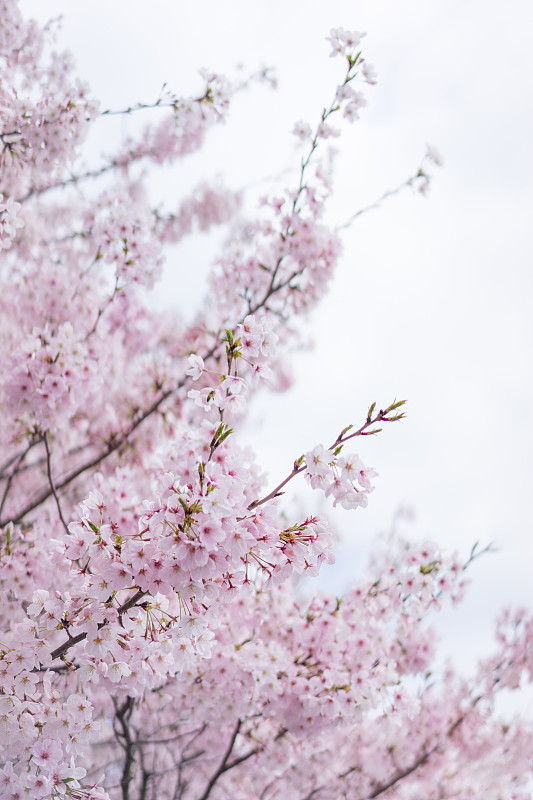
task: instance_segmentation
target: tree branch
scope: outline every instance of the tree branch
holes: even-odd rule
[[[427,762],[432,755],[440,749],[443,741],[439,741],[434,747],[429,750],[424,752],[415,762],[408,767],[399,771],[385,783],[377,784],[371,794],[365,796],[359,800],[372,800],[387,791],[400,781],[414,772]],[[446,737],[452,737],[454,732],[464,722],[465,714],[454,722],[446,732]],[[474,705],[478,701],[474,700]]]
[[[396,773],[391,779],[384,783],[377,785],[370,795],[365,795],[364,800],[372,800],[385,792],[400,781],[417,770],[421,766],[428,761],[431,755],[439,749],[441,743],[437,743],[431,750],[424,753],[411,765],[407,768]]]
[[[87,638],[87,632],[83,632],[75,636],[68,638],[65,642],[54,650],[50,655],[51,659],[54,660],[63,656],[71,647]],[[119,617],[131,608],[143,597],[148,593],[139,589],[135,594],[131,596],[128,600],[119,607],[118,611]],[[99,630],[108,624],[107,620],[98,624],[98,630]]]
[[[129,789],[132,776],[131,772],[134,761],[134,754],[135,744],[131,736],[129,725],[129,721],[133,712],[134,704],[134,699],[128,696],[122,706],[118,707],[116,700],[113,699],[115,707],[116,717],[120,725],[121,731],[117,731],[114,724],[115,734],[118,742],[124,751],[125,757],[120,784],[121,786],[123,800],[129,800]]]
[[[30,449],[34,446],[35,442],[31,442],[24,451],[6,462],[5,470],[12,463],[14,462],[14,466],[8,477],[7,476],[6,484],[0,505],[0,515],[2,512],[11,488],[12,483],[19,470],[22,463]],[[0,527],[4,527],[2,523]]]
[[[365,422],[359,429],[352,433],[347,433],[352,427],[345,428],[329,448],[330,451],[335,451],[336,448],[353,438],[358,436],[371,435],[379,432],[379,429],[368,431],[367,429],[377,423],[395,421],[402,418],[404,414],[399,414],[392,417],[388,416],[389,413],[404,404],[405,400],[392,403],[386,410],[380,410],[374,417],[372,414],[375,403],[370,409]],[[248,507],[250,511],[282,494],[283,487],[296,476],[307,469],[306,463],[299,459],[295,461],[293,469],[286,478],[282,481],[270,492],[262,498],[252,502]]]
[[[46,457],[47,471],[51,492],[55,500],[59,516],[67,535],[70,535],[68,527],[63,516],[59,498],[54,483],[51,466],[51,456],[48,438],[48,432],[46,431],[43,435],[43,440],[46,451]]]
[[[413,175],[395,187],[384,192],[379,199],[355,212],[349,219],[335,228],[336,232],[349,228],[358,217],[368,212],[368,211],[380,208],[383,202],[389,198],[399,193],[404,189],[408,187],[412,187],[418,179],[427,177],[420,167],[419,170]]]
[[[19,198],[17,202],[22,203],[35,196],[40,196],[58,188],[64,188],[70,185],[76,184],[90,178],[96,178],[114,169],[125,167],[137,160],[143,156],[138,156],[125,161],[118,161],[114,160],[107,164],[99,168],[76,175],[45,187],[30,189],[23,197]]]
[[[213,788],[220,776],[234,765],[228,765],[228,760],[232,752],[243,721],[239,719],[233,732],[230,742],[220,765],[209,781],[205,790],[199,799],[200,800],[207,800]]]
[[[131,424],[128,430],[111,441],[104,451],[90,459],[74,470],[64,478],[55,484],[56,491],[65,487],[88,470],[98,465],[123,445],[140,424],[158,410],[162,403],[185,384],[181,381],[176,390],[167,390]],[[18,523],[29,513],[48,499],[53,493],[52,488],[47,488],[34,500],[29,502],[16,516],[0,521],[0,527],[4,526],[9,522]]]

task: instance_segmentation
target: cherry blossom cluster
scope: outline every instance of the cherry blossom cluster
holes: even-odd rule
[[[211,226],[225,223],[231,220],[239,208],[240,204],[240,195],[223,188],[200,184],[194,192],[181,203],[177,212],[166,215],[158,215],[156,226],[157,233],[165,242],[172,243],[180,241],[186,234],[190,234],[195,228],[204,232],[211,228]]]
[[[301,314],[311,309],[324,293],[332,277],[341,249],[339,239],[327,228],[311,218],[303,218],[296,212],[283,213],[283,208],[279,208],[275,221],[256,223],[254,241],[229,244],[224,256],[217,264],[210,279],[212,297],[217,299],[217,304],[211,307],[206,323],[224,329],[230,326],[232,320],[255,314],[257,310],[266,307],[269,312],[287,319],[293,314]]]
[[[416,186],[417,191],[423,195],[427,195],[431,185],[431,174],[428,170],[433,166],[442,166],[443,162],[442,157],[438,150],[433,145],[427,145],[425,156],[413,182]]]
[[[30,335],[26,336],[12,354],[8,377],[4,384],[4,396],[7,409],[23,429],[31,433],[64,427],[68,424],[81,402],[100,388],[101,380],[97,365],[92,358],[85,342],[79,340],[71,323],[64,323],[55,330],[48,326],[33,329]]]
[[[431,662],[434,637],[427,623],[429,612],[447,596],[461,596],[463,568],[457,561],[444,559],[433,544],[414,548],[404,545],[382,556],[388,561],[393,554],[397,560],[386,576],[358,581],[342,599],[324,598],[297,603],[286,584],[271,591],[238,598],[221,608],[222,624],[217,628],[211,659],[190,664],[177,681],[165,687],[165,703],[137,707],[132,720],[133,728],[144,732],[145,758],[155,764],[153,787],[162,798],[171,797],[176,785],[162,779],[179,763],[186,797],[201,797],[214,772],[199,758],[190,764],[192,753],[206,751],[228,768],[220,778],[222,791],[242,799],[254,796],[276,797],[280,791],[294,799],[313,794],[323,799],[352,791],[362,798],[389,789],[394,797],[423,796],[424,787],[437,783],[448,797],[473,796],[481,785],[487,796],[496,799],[502,790],[518,799],[528,768],[527,749],[532,741],[531,732],[518,722],[501,726],[488,704],[481,708],[476,679],[469,684],[448,671],[442,692],[423,677]],[[406,673],[416,673],[421,679],[413,683]],[[175,708],[186,722],[176,723]],[[115,764],[120,763],[120,749],[115,749]],[[169,748],[161,747],[162,731]],[[521,736],[527,748],[516,747]],[[108,759],[110,777],[115,773]]]
[[[70,56],[53,51],[45,57],[51,43],[51,31],[44,32],[32,21],[24,21],[16,3],[4,2],[2,10],[2,38],[0,42],[0,54],[3,64],[0,86],[2,101],[0,112],[0,189],[5,196],[18,198],[42,188],[59,179],[64,173],[65,162],[72,158],[87,132],[89,119],[96,113],[96,104],[87,98],[87,86],[72,77],[72,65]]]
[[[334,498],[334,506],[339,504],[346,509],[354,509],[359,506],[366,507],[368,503],[368,495],[374,488],[371,482],[372,478],[377,476],[377,472],[372,468],[367,468],[358,456],[354,454],[343,456],[339,458],[321,445],[317,445],[313,450],[305,454],[305,476],[313,489],[322,489],[326,495]]]
[[[316,519],[311,519],[293,528],[279,528],[274,516],[266,510],[248,510],[261,486],[250,465],[245,469],[246,459],[227,434],[224,424],[215,426],[207,421],[200,430],[209,437],[195,440],[183,429],[180,444],[164,455],[168,467],[174,462],[180,466],[180,477],[169,471],[157,479],[157,493],[139,506],[136,520],[129,515],[119,524],[115,515],[108,516],[106,503],[100,493],[92,495],[83,503],[81,521],[70,524],[66,552],[66,557],[88,568],[85,578],[86,592],[98,601],[105,600],[117,590],[135,586],[145,594],[159,594],[176,599],[178,608],[187,596],[189,608],[208,610],[215,600],[221,602],[223,593],[257,580],[259,574],[275,582],[288,570],[301,572],[312,569],[326,557],[331,543],[328,535]],[[73,613],[68,612],[73,626]]]
[[[92,237],[98,248],[96,258],[102,258],[105,263],[113,264],[117,288],[133,281],[151,289],[161,273],[162,262],[161,245],[153,234],[155,221],[149,208],[139,208],[139,213],[133,216],[131,212],[131,202],[124,198],[119,198],[115,196],[106,196],[100,199],[98,206],[99,210],[92,225]]]
[[[92,720],[92,707],[83,694],[70,693],[64,702],[60,702],[59,692],[53,689],[49,673],[41,676],[34,668],[36,661],[28,632],[21,626],[18,630],[19,637],[15,650],[4,651],[2,662],[0,708],[0,729],[2,733],[4,767],[0,769],[0,786],[5,797],[22,797],[29,794],[36,797],[76,796],[81,787],[79,780],[86,776],[86,768],[76,765],[75,758],[99,728]],[[83,793],[84,797],[96,796],[89,791]]]
[[[273,328],[272,317],[260,314],[256,315],[249,314],[237,327],[237,338],[229,328],[225,333],[228,374],[220,374],[206,368],[203,358],[197,354],[190,354],[189,359],[189,367],[186,372],[195,382],[204,376],[209,379],[209,385],[199,390],[194,388],[188,392],[188,397],[205,410],[216,409],[239,415],[246,411],[246,395],[250,387],[260,380],[272,380],[273,374],[270,364],[275,353],[278,337]]]
[[[224,76],[213,73],[204,72],[202,76],[204,80],[204,88],[201,96],[191,97],[179,97],[170,95],[164,99],[160,98],[153,107],[170,108],[170,112],[158,123],[146,126],[139,136],[127,140],[111,166],[125,167],[142,159],[149,159],[158,164],[168,163],[185,156],[198,149],[203,143],[206,132],[212,126],[224,120],[228,110],[231,96],[235,89]],[[131,113],[134,109],[125,109],[124,112],[107,111],[103,113]],[[139,108],[147,107],[140,104]]]
[[[321,120],[313,135],[313,129],[308,123],[301,121],[295,124],[293,133],[304,141],[311,141],[314,149],[319,139],[324,139],[340,135],[340,130],[330,125],[329,118],[332,114],[342,109],[343,117],[351,123],[360,118],[358,111],[366,105],[366,100],[363,94],[355,90],[351,84],[358,77],[368,84],[374,84],[376,80],[375,69],[363,59],[360,48],[360,43],[365,34],[355,31],[347,31],[342,28],[331,29],[329,38],[332,48],[331,56],[341,56],[346,58],[348,66],[343,83],[338,86],[334,101],[329,109],[324,110]]]
[[[237,245],[228,242],[225,257],[219,261],[211,279],[212,293],[216,300],[216,317],[208,320],[209,324],[225,328],[236,314],[253,314],[258,308],[266,307],[277,315],[286,318],[310,310],[323,295],[331,278],[340,253],[340,242],[336,235],[319,221],[331,188],[330,175],[324,163],[316,165],[310,179],[314,154],[320,142],[341,132],[332,126],[330,118],[342,109],[344,117],[351,121],[358,119],[358,110],[366,104],[363,95],[353,89],[352,82],[361,74],[366,82],[374,82],[365,77],[365,65],[357,48],[359,39],[354,35],[351,50],[344,44],[342,52],[347,58],[347,69],[342,83],[338,86],[332,103],[323,111],[318,125],[314,128],[306,122],[297,122],[293,131],[308,147],[307,153],[302,160],[298,189],[264,199],[263,206],[267,214],[266,218],[246,227],[246,237],[239,236]],[[250,241],[252,248],[246,246]]]
[[[24,225],[23,220],[17,216],[21,206],[10,197],[4,203],[4,197],[0,193],[0,250],[10,248],[15,237],[18,229]]]
[[[328,38],[332,48],[330,55],[331,57],[340,56],[346,57],[350,60],[357,59],[362,68],[362,73],[364,78],[367,83],[372,84],[376,83],[376,76],[374,68],[361,58],[360,49],[360,45],[362,40],[366,34],[358,31],[349,31],[341,27],[332,29]]]
[[[220,704],[231,702],[233,716],[250,716],[260,703],[263,716],[275,717],[278,724],[292,732],[304,735],[315,735],[334,723],[349,724],[360,718],[363,711],[380,705],[385,715],[403,694],[407,703],[418,705],[405,688],[398,688],[401,676],[409,672],[423,672],[429,663],[433,651],[423,639],[420,623],[443,594],[454,595],[461,591],[461,570],[453,560],[445,561],[434,546],[429,545],[412,552],[406,549],[398,553],[399,562],[379,584],[370,581],[358,583],[343,599],[325,598],[299,608],[284,586],[272,593],[239,600],[224,609],[225,622],[215,634],[222,645],[208,664],[198,664],[201,680],[196,682],[197,689],[183,687],[180,703],[187,704],[192,714],[215,721],[220,716]],[[227,658],[223,680],[215,678]],[[237,679],[237,685],[231,688],[227,682]],[[265,615],[265,603],[271,607],[270,613]],[[236,664],[242,674],[236,677]],[[416,660],[420,666],[416,669],[412,666]],[[236,650],[234,641],[241,642]],[[403,613],[398,617],[398,605]]]

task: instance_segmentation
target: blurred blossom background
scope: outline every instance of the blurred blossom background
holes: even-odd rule
[[[344,74],[344,63],[331,57],[326,37],[333,26],[366,32],[362,55],[378,70],[377,86],[360,85],[369,102],[353,125],[343,124],[341,138],[327,141],[335,147],[334,192],[327,209],[327,221],[336,227],[417,172],[428,143],[442,153],[444,168],[431,168],[434,179],[426,197],[407,188],[361,216],[342,232],[344,252],[332,289],[304,329],[315,346],[292,357],[293,387],[283,394],[258,396],[245,432],[274,485],[291,470],[293,459],[320,442],[328,447],[345,424],[361,424],[372,401],[385,408],[394,399],[408,399],[406,419],[352,445],[366,463],[380,472],[368,509],[328,514],[342,536],[337,565],[322,572],[321,585],[339,594],[364,568],[377,536],[395,530],[413,539],[429,538],[466,559],[475,542],[498,549],[475,562],[470,569],[471,586],[463,606],[445,612],[439,622],[443,637],[441,658],[450,655],[464,669],[489,651],[493,620],[503,605],[531,605],[533,591],[532,492],[533,472],[532,324],[533,76],[530,51],[533,28],[533,6],[524,0],[432,0],[333,0],[205,1],[190,4],[173,0],[91,0],[21,0],[22,9],[42,22],[63,14],[58,43],[72,51],[80,73],[106,110],[156,100],[164,82],[176,94],[193,94],[200,86],[199,67],[242,79],[264,66],[276,68],[277,91],[256,83],[235,98],[228,123],[212,131],[203,149],[170,172],[166,168],[151,180],[154,202],[173,207],[199,180],[218,180],[233,190],[245,189],[245,206],[252,214],[258,197],[294,182],[302,150],[291,132],[297,119],[315,125]],[[208,267],[224,239],[221,233],[186,241],[170,252],[163,284],[154,292],[154,303],[176,306],[190,320],[204,292]],[[95,161],[154,111],[100,120],[89,141]]]

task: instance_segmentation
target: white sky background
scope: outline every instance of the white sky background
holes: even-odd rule
[[[344,254],[333,289],[311,321],[316,348],[295,358],[294,389],[257,404],[249,434],[275,485],[290,469],[294,458],[317,443],[329,444],[348,422],[360,424],[372,400],[383,406],[396,398],[408,398],[408,418],[357,444],[362,459],[381,473],[368,509],[338,516],[346,539],[338,565],[324,577],[327,586],[340,593],[352,576],[360,573],[375,534],[388,529],[399,506],[411,506],[417,519],[401,528],[411,537],[427,537],[467,555],[473,542],[496,543],[500,552],[483,558],[471,570],[473,585],[463,607],[444,617],[447,647],[465,665],[475,652],[485,652],[494,616],[505,603],[531,604],[533,583],[531,506],[533,469],[532,336],[532,191],[533,75],[531,51],[533,8],[527,0],[402,0],[271,0],[259,3],[248,0],[186,2],[127,0],[23,0],[21,7],[42,20],[64,13],[60,42],[74,51],[81,76],[88,80],[105,108],[155,100],[163,82],[180,95],[196,90],[198,67],[234,74],[238,62],[250,73],[262,64],[275,66],[280,85],[275,93],[260,85],[239,96],[227,126],[211,132],[206,149],[156,184],[169,206],[202,178],[218,174],[232,189],[247,185],[299,163],[291,128],[298,118],[315,122],[343,76],[344,63],[330,57],[325,37],[333,26],[367,31],[363,52],[378,71],[378,85],[365,88],[368,104],[355,126],[344,126],[338,149],[335,190],[328,219],[338,224],[416,171],[428,141],[438,148],[445,161],[426,200],[408,190],[360,218],[344,235]],[[162,296],[173,295],[182,309],[200,296],[212,247],[193,242],[175,249]],[[110,150],[111,120],[102,120],[97,152]]]

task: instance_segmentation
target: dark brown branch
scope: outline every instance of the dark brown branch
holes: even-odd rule
[[[358,799],[361,800],[371,800],[386,792],[400,781],[407,777],[418,769],[430,759],[430,757],[442,747],[442,741],[438,741],[433,748],[422,753],[416,761],[406,768],[398,771],[384,783],[374,784],[374,788],[370,794],[365,794]],[[445,736],[451,738],[456,729],[464,722],[465,714],[454,722],[446,732]],[[327,784],[322,784],[309,792],[302,800],[312,800],[313,796],[322,790],[327,788]],[[354,772],[361,772],[361,767],[352,767],[337,776],[339,780],[343,780]],[[476,697],[471,705],[474,707],[482,697]]]
[[[64,488],[77,478],[90,469],[98,465],[121,447],[125,443],[140,424],[158,410],[162,403],[172,395],[175,390],[167,390],[131,424],[128,430],[111,441],[105,450],[84,463],[55,484],[56,491]],[[9,522],[18,523],[29,513],[48,499],[53,493],[51,488],[47,488],[34,500],[29,502],[16,516],[0,521],[0,527],[4,526]],[[177,388],[184,386],[182,381]]]
[[[207,800],[212,790],[220,776],[229,769],[232,768],[227,764],[235,745],[236,740],[242,725],[242,720],[239,719],[237,722],[227,749],[220,765],[209,781],[205,790],[199,799],[200,800]]]
[[[68,638],[65,642],[54,650],[50,656],[52,660],[62,657],[71,647],[87,638],[87,632],[82,632],[76,636]],[[118,611],[119,617],[135,605],[140,599],[146,595],[146,592],[139,589],[135,594],[131,596],[128,600],[119,607]],[[99,630],[109,623],[106,621],[99,623],[98,630]]]
[[[400,781],[414,772],[421,766],[428,761],[432,754],[436,752],[440,747],[440,743],[431,748],[431,750],[424,753],[411,765],[407,768],[396,773],[391,779],[384,783],[377,785],[370,795],[365,795],[364,800],[371,800],[376,797],[385,792]]]
[[[382,794],[402,780],[410,775],[418,769],[430,759],[430,757],[442,747],[442,741],[438,741],[431,749],[426,751],[412,764],[408,767],[399,771],[385,783],[377,784],[371,794],[366,795],[360,800],[372,800]],[[446,737],[451,738],[456,729],[463,723],[465,716],[463,715],[454,722],[446,732]],[[473,701],[474,706],[479,698]]]
[[[36,459],[32,462],[20,465],[16,469],[16,475],[13,477],[17,477],[23,473],[46,464],[46,453],[44,456]],[[65,455],[65,457],[70,457],[90,448],[92,446],[90,442],[74,446]],[[0,472],[0,480],[7,480],[7,477],[3,473],[7,467],[19,458],[20,452],[8,460]],[[35,440],[31,442],[31,447],[43,441],[39,435]]]
[[[224,772],[228,771],[252,757],[260,752],[262,748],[258,746],[249,751],[233,760],[232,762],[226,765],[223,771]]]
[[[416,762],[405,769],[396,773],[391,779],[384,783],[377,784],[372,792],[360,797],[359,800],[372,800],[385,792],[401,780],[409,775],[425,763],[435,751],[440,747],[438,743],[433,749],[423,754]],[[328,787],[325,783],[309,791],[302,800],[311,800],[318,793]],[[338,776],[339,779],[344,779],[355,771],[360,771],[353,767]]]
[[[13,480],[17,474],[22,463],[29,451],[34,446],[35,442],[30,442],[26,449],[8,462],[5,468],[14,462],[14,466],[6,481],[6,485],[4,491],[0,505],[0,515],[2,512],[10,491]]]
[[[203,723],[200,727],[192,731],[188,730],[186,731],[178,732],[178,725],[175,721],[164,725],[160,725],[151,732],[145,735],[145,738],[137,740],[143,744],[147,744],[171,742],[176,742],[191,735],[191,739],[184,745],[183,753],[189,748],[196,738],[204,732],[208,723]],[[169,730],[176,734],[160,740],[152,738],[158,735],[164,730]],[[153,692],[161,691],[161,686],[151,690]]]
[[[141,783],[139,793],[139,800],[146,800],[147,795],[148,785],[153,773],[146,768],[145,764],[144,753],[141,746],[139,749],[139,757],[141,769]]]
[[[115,701],[116,718],[120,725],[120,731],[115,730],[116,737],[118,742],[123,749],[125,755],[122,774],[120,783],[121,787],[123,800],[129,800],[129,789],[132,775],[131,774],[133,764],[135,760],[134,756],[135,744],[131,736],[129,725],[129,721],[132,715],[135,701],[132,697],[127,697],[123,705],[119,707]]]
[[[9,467],[27,453],[31,445],[29,445],[25,450],[18,453],[10,457],[1,465],[0,470],[0,479],[4,481],[5,477],[4,474]]]
[[[68,536],[69,534],[68,527],[63,516],[59,497],[54,483],[51,465],[51,456],[48,438],[48,432],[44,432],[43,439],[46,451],[46,459],[47,471],[51,492],[55,500],[59,516],[62,524]]]

